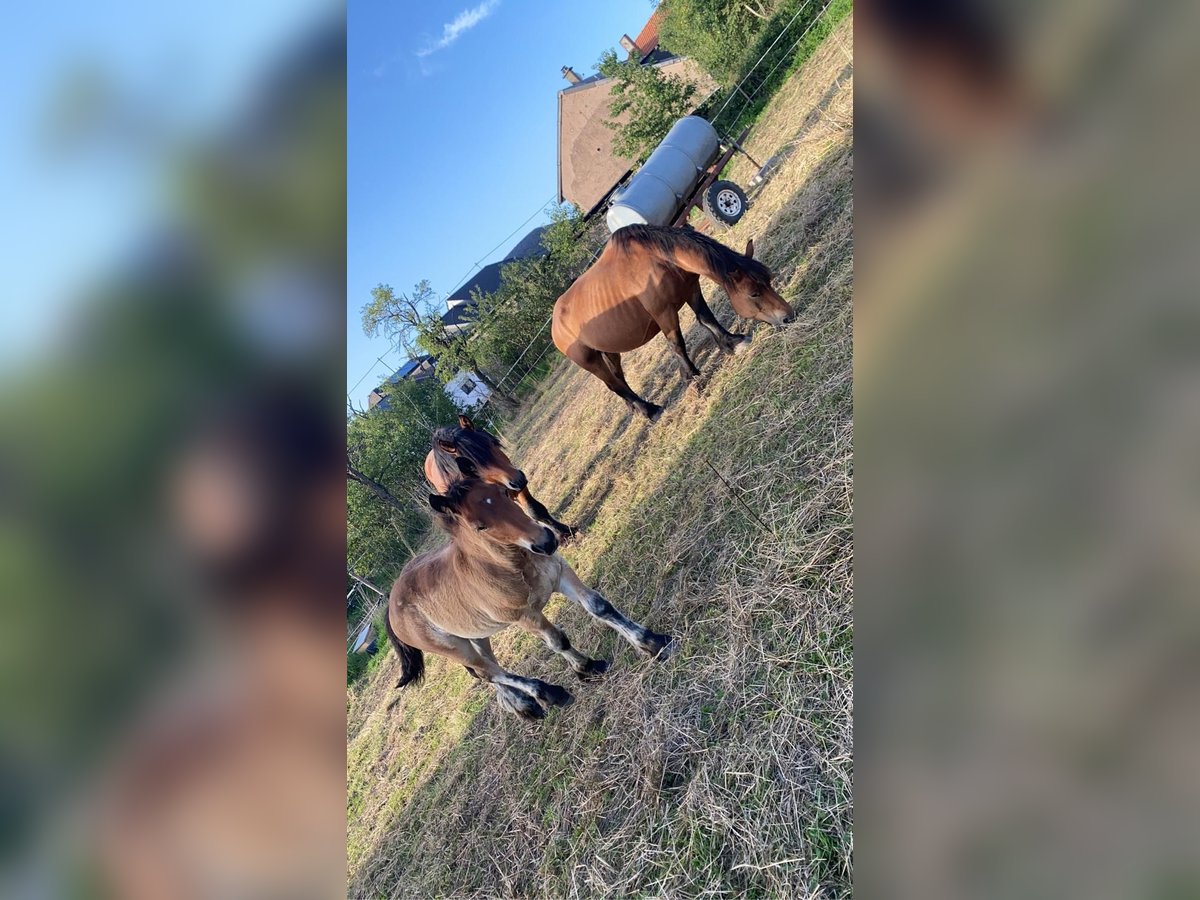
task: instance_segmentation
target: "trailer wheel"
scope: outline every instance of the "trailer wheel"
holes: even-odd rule
[[[739,186],[729,181],[719,180],[711,184],[704,194],[702,206],[707,216],[716,223],[732,226],[742,218],[748,206],[747,196]]]

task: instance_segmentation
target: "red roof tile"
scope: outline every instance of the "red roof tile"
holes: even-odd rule
[[[658,34],[658,29],[662,16],[662,10],[660,6],[652,15],[636,38],[635,41],[643,57],[657,48],[659,39]]]

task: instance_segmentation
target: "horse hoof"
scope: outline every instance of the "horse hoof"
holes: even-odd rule
[[[535,702],[531,702],[528,706],[523,706],[515,711],[523,720],[534,722],[544,719],[546,715],[546,711],[541,706]]]
[[[644,649],[651,657],[660,661],[665,660],[674,655],[678,649],[678,643],[669,635],[652,633]]]
[[[576,673],[578,678],[584,682],[596,680],[608,671],[610,664],[607,660],[596,659],[590,660],[584,670]]]
[[[646,417],[651,424],[656,423],[661,417],[663,413],[663,407],[653,404],[647,404],[647,408],[643,412]]]
[[[496,699],[500,707],[507,712],[517,715],[526,720],[533,721],[545,718],[546,712],[534,696],[519,690],[501,685],[496,685]]]
[[[544,702],[556,706],[567,706],[574,702],[574,697],[562,687],[547,683],[543,683],[539,687],[540,698]]]
[[[751,343],[751,338],[748,336],[742,336],[734,346],[733,351],[735,355],[740,355],[748,351]]]

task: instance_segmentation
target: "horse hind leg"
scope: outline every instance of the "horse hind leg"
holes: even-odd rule
[[[662,407],[644,400],[633,391],[625,380],[619,364],[619,355],[603,353],[576,341],[565,354],[577,365],[592,374],[614,393],[621,397],[632,411],[642,414],[653,423],[662,415]],[[609,357],[615,357],[617,361],[614,369]]]
[[[500,666],[492,653],[489,639],[470,640],[477,663],[471,663],[472,668],[483,673],[485,679],[496,687],[498,701],[503,708],[530,720],[543,718],[545,714],[544,706],[566,706],[573,702],[573,696],[563,688],[538,679],[519,676],[507,671]]]
[[[529,720],[538,720],[544,718],[546,713],[542,705],[565,705],[573,699],[564,689],[532,679],[524,679],[506,672],[500,667],[491,651],[490,642],[486,639],[474,640],[444,634],[439,641],[439,653],[463,665],[472,675],[492,684],[496,690],[498,702],[501,708]]]

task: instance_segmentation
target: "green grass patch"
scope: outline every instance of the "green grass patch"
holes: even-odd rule
[[[653,427],[624,418],[624,409],[598,385],[560,363],[505,429],[508,443],[545,502],[565,520],[588,513],[586,532],[563,553],[583,578],[631,617],[677,636],[680,650],[666,661],[648,661],[575,605],[557,598],[546,611],[580,651],[613,662],[604,679],[582,685],[538,639],[511,629],[494,638],[497,655],[513,671],[565,685],[577,700],[533,726],[505,713],[457,667],[432,659],[426,685],[398,696],[386,686],[383,663],[352,689],[356,712],[348,756],[349,872],[351,896],[848,896],[851,871],[852,600],[850,587],[851,461],[850,168],[846,154],[835,148],[806,181],[795,177],[769,222],[753,222],[755,237],[786,295],[797,300],[798,322],[782,332],[758,327],[748,354],[723,359],[699,344],[697,361],[709,376],[703,396],[673,394],[663,419]],[[660,402],[679,385],[662,348],[629,355],[630,380]],[[728,322],[728,301],[717,295],[713,309]]]

